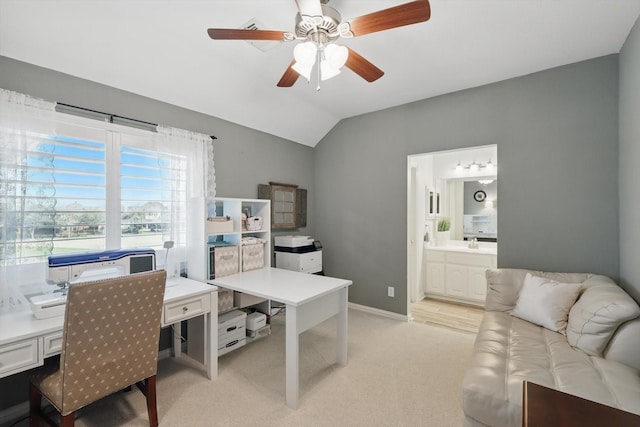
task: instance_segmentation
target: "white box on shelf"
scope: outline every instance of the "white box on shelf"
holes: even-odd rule
[[[247,307],[261,303],[267,300],[257,296],[235,291],[234,294],[234,306],[238,308],[242,308]]]
[[[265,326],[266,324],[266,314],[258,312],[254,312],[247,315],[246,327],[248,331],[256,331]]]
[[[213,217],[207,218],[206,225],[206,234],[227,233],[232,233],[234,230],[233,225],[233,221],[228,217]]]

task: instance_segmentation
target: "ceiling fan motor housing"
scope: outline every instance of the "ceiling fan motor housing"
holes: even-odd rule
[[[298,12],[296,19],[295,31],[297,36],[301,38],[306,38],[317,43],[327,43],[337,40],[340,36],[338,31],[338,27],[341,21],[341,16],[335,9],[323,4],[322,6],[323,16],[319,17],[315,17],[303,18]]]

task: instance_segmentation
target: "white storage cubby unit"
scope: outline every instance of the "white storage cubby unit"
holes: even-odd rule
[[[265,240],[264,249],[264,267],[271,267],[271,234],[270,230],[271,220],[271,200],[251,199],[221,198],[207,200],[206,206],[206,217],[229,217],[233,226],[231,230],[212,233],[207,235],[207,248],[218,243],[225,242],[238,247],[239,271],[243,271],[242,265],[243,255],[243,248],[241,244],[242,237],[257,237]],[[245,213],[251,217],[262,217],[262,227],[260,230],[248,231],[242,221],[242,214]],[[206,277],[209,278],[209,270]]]
[[[223,198],[207,199],[206,206],[206,217],[229,217],[232,224],[227,227],[222,226],[223,231],[218,231],[211,233],[205,230],[207,234],[206,262],[207,268],[206,276],[208,280],[213,279],[210,255],[212,247],[228,248],[225,244],[233,245],[237,250],[238,271],[244,271],[255,268],[255,246],[242,246],[242,237],[255,237],[265,240],[263,248],[264,267],[271,267],[271,200],[253,199]],[[249,308],[270,315],[270,301],[250,295],[219,288],[219,324],[223,324],[227,316],[235,317],[236,309]],[[247,337],[246,341],[224,335],[219,335],[219,348],[218,355],[222,355],[270,333],[270,325],[266,325],[258,335]],[[242,220],[243,213],[249,217],[262,217],[262,227],[258,230],[248,230]],[[243,265],[243,260],[251,259],[251,266]],[[230,341],[226,342],[227,337]]]

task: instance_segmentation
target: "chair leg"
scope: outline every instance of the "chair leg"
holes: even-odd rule
[[[30,427],[39,427],[40,423],[41,397],[41,393],[34,385],[30,383]]]
[[[156,375],[153,375],[145,380],[146,395],[147,407],[149,419],[149,427],[157,427],[158,425],[157,403],[156,398]]]
[[[60,416],[61,421],[60,423],[60,427],[72,427],[74,426],[75,416],[75,412],[73,412],[65,416],[63,415]]]

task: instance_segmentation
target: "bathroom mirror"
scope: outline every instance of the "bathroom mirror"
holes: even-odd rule
[[[452,219],[451,238],[455,240],[469,240],[475,238],[479,241],[492,242],[497,242],[497,181],[496,176],[490,177],[469,177],[447,180],[447,193],[449,200],[449,215]]]

